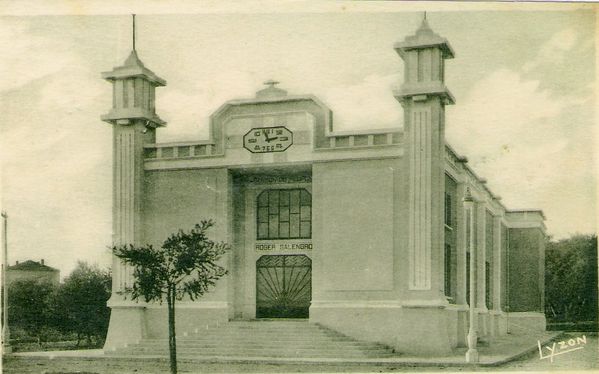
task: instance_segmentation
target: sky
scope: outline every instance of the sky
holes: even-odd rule
[[[456,98],[456,105],[447,108],[446,138],[457,152],[468,157],[470,164],[509,209],[542,208],[549,234],[558,239],[577,233],[596,233],[595,108],[595,15],[590,7],[574,10],[564,7],[563,11],[429,11],[427,18],[432,29],[449,40],[456,53],[455,59],[446,61],[446,84]],[[111,87],[99,74],[123,63],[131,49],[131,19],[127,14],[105,15],[0,16],[0,46],[4,47],[0,64],[1,206],[9,217],[9,262],[43,259],[67,276],[78,260],[109,266],[111,235],[111,126],[99,120],[111,107]],[[393,8],[384,12],[325,12],[178,14],[140,14],[137,18],[137,51],[143,63],[169,83],[157,91],[157,112],[169,125],[158,131],[158,142],[207,138],[208,116],[228,99],[253,97],[264,81],[274,79],[291,94],[315,94],[333,110],[335,130],[402,127],[402,109],[391,93],[403,81],[403,63],[391,46],[416,31],[423,13],[397,11]]]

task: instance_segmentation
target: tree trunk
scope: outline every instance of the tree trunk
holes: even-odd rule
[[[167,295],[168,313],[169,335],[169,346],[170,364],[171,374],[177,374],[176,342],[175,319],[175,294],[174,289],[169,288]]]

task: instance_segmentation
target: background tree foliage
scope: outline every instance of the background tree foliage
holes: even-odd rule
[[[198,224],[189,232],[180,231],[171,235],[165,240],[159,249],[150,245],[140,246],[128,245],[112,247],[113,253],[125,263],[134,266],[134,281],[132,286],[125,289],[124,293],[130,295],[133,300],[142,299],[146,302],[167,302],[168,316],[170,365],[172,374],[177,373],[176,350],[175,305],[177,300],[181,300],[186,296],[193,300],[200,297],[223,276],[228,272],[217,263],[222,256],[229,248],[228,244],[214,242],[207,237],[207,230],[214,225],[209,219]]]
[[[16,281],[10,285],[8,293],[9,325],[13,332],[21,331],[23,339],[36,338],[40,347],[50,336],[55,341],[71,341],[75,335],[77,348],[83,336],[87,338],[88,346],[92,345],[92,339],[96,341],[96,346],[102,344],[105,337],[110,315],[110,309],[106,306],[111,290],[111,276],[109,271],[103,270],[96,265],[89,265],[84,262],[78,262],[77,266],[61,285],[56,285],[47,281],[31,280],[24,280]],[[13,338],[18,334],[12,333]]]
[[[92,337],[99,341],[103,341],[107,331],[110,315],[110,310],[106,304],[111,294],[111,275],[109,271],[103,270],[96,265],[92,265],[79,261],[71,274],[65,279],[58,292],[56,302],[57,306],[58,326],[61,331],[65,333],[71,332],[76,334],[78,347],[82,337],[86,337],[88,345],[91,345]]]
[[[578,234],[558,241],[550,241],[546,248],[546,260],[545,283],[546,296],[545,300],[547,317],[551,322],[597,321],[598,309],[598,280],[597,235],[582,235]]]
[[[40,347],[45,336],[56,323],[55,305],[54,301],[58,290],[57,286],[49,282],[34,280],[19,280],[11,284],[8,293],[8,304],[9,310],[8,314],[9,322],[9,326],[13,328],[20,328],[32,337],[36,338]]]

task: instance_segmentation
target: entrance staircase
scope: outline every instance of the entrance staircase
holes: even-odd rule
[[[358,341],[331,330],[304,320],[260,320],[258,321],[232,321],[210,329],[202,329],[190,334],[177,336],[177,357],[184,359],[212,358],[216,357],[296,359],[300,358],[317,359],[352,358],[356,359],[371,358],[386,358],[398,356],[390,348],[378,344]],[[111,355],[151,356],[168,357],[168,339],[144,339],[137,343],[106,354]]]

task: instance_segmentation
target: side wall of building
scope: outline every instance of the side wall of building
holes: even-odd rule
[[[545,330],[544,307],[544,270],[545,234],[538,228],[509,228],[508,265],[508,292],[507,299],[510,315],[510,327],[511,331],[523,329]]]
[[[544,291],[543,287],[544,267],[544,260],[543,256],[544,248],[544,237],[540,230],[535,228],[511,228],[509,232],[509,308],[511,312],[543,312],[543,297]]]

